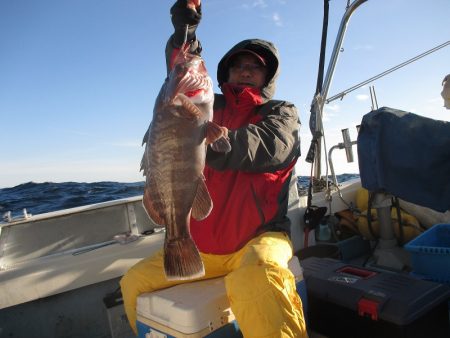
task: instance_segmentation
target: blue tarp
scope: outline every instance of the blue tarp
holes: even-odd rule
[[[443,212],[450,209],[450,123],[423,117],[412,113],[385,107],[383,107],[364,115],[357,140],[360,175],[362,186],[370,191],[384,191],[407,201]]]

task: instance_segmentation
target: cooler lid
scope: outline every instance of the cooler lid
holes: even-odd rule
[[[227,296],[223,278],[216,278],[202,281],[190,282],[150,293],[146,293],[139,296],[137,300],[137,313],[141,316],[183,333],[190,334],[198,332],[208,327],[211,322],[216,322],[222,318],[227,318],[225,322],[228,322],[231,312]]]

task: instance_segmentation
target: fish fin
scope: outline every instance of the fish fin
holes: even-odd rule
[[[167,281],[168,280],[185,280],[197,278],[204,276],[205,272],[203,263],[196,245],[191,237],[185,237],[183,238],[178,238],[170,241],[166,241],[164,245],[164,268]]]
[[[198,185],[196,195],[193,202],[192,209],[192,217],[197,220],[202,220],[206,218],[210,213],[213,207],[213,204],[209,193],[203,178],[201,178]]]
[[[147,143],[149,137],[150,131],[150,129],[151,123],[145,134],[143,138],[141,146]]]
[[[165,213],[166,207],[164,204],[164,199],[157,183],[161,181],[160,177],[159,172],[152,171],[147,177],[144,189],[143,198],[143,206],[148,216],[157,224],[161,225],[165,225]]]
[[[164,219],[161,214],[157,211],[158,209],[152,199],[148,190],[149,189],[145,189],[144,191],[143,198],[143,206],[147,214],[152,220],[155,223],[159,225],[163,225],[165,224]]]
[[[150,217],[154,223],[161,225],[164,225],[164,219],[157,210],[157,209],[147,189],[144,191],[144,195],[142,198],[142,204],[144,207],[144,209],[147,213],[148,217]]]
[[[211,145],[211,147],[214,151],[219,152],[227,153],[231,150],[231,146],[227,135],[229,130],[225,127],[222,127],[213,122],[208,122],[206,135],[206,143]]]
[[[174,98],[173,103],[177,108],[177,109],[173,111],[179,116],[185,118],[189,120],[193,120],[197,119],[202,115],[202,111],[193,103],[191,101],[188,97],[183,94],[179,94]]]

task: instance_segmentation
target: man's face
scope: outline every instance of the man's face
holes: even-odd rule
[[[252,87],[261,88],[265,83],[267,73],[267,69],[254,55],[243,53],[235,56],[232,61],[229,70],[229,75],[228,82],[234,84],[242,86],[248,86]]]

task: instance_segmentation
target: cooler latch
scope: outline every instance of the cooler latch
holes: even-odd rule
[[[375,300],[363,298],[361,298],[358,303],[358,314],[361,316],[369,316],[373,320],[378,320],[378,312],[379,302]]]
[[[151,329],[150,332],[149,332],[145,334],[145,338],[165,338],[169,337],[167,335],[157,331]]]

